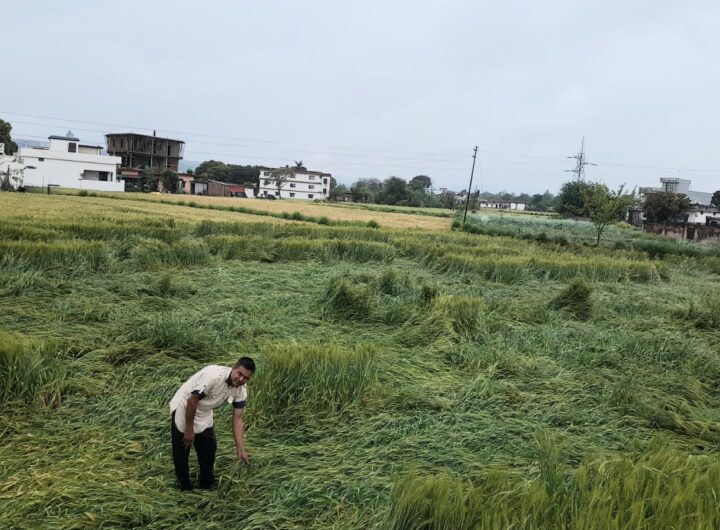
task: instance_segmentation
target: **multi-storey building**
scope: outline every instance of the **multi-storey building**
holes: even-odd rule
[[[48,148],[20,147],[18,154],[24,165],[24,186],[56,186],[105,191],[124,191],[124,184],[117,176],[117,167],[121,158],[102,154],[102,146],[83,144],[69,130],[66,136],[50,136]]]
[[[267,197],[314,200],[326,200],[329,196],[331,174],[317,171],[287,167],[279,168],[288,174],[278,190],[277,180],[272,178],[275,168],[260,167],[259,197]]]
[[[134,133],[114,133],[106,135],[107,151],[110,155],[121,157],[121,167],[139,169],[154,168],[162,170],[169,169],[178,172],[179,161],[183,158],[184,141],[178,140]]]

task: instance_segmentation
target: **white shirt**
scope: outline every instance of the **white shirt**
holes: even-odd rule
[[[231,386],[227,381],[232,369],[226,366],[210,365],[197,372],[178,389],[170,402],[170,410],[175,412],[175,424],[179,431],[185,433],[185,418],[187,401],[192,393],[199,393],[202,397],[198,403],[193,425],[195,434],[213,426],[213,409],[225,403],[233,403],[235,408],[244,408],[247,397],[247,390],[245,385],[238,387]]]

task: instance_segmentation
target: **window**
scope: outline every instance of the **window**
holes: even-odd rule
[[[274,192],[275,196],[279,196],[280,194],[280,192],[278,191],[276,191]]]
[[[327,188],[323,188],[323,194],[327,194]]]
[[[40,162],[44,162],[44,158],[38,158],[39,163]]]
[[[327,185],[327,180],[328,180],[327,178],[323,178],[323,184],[326,185]]]
[[[263,174],[263,176],[269,176],[270,174],[270,172],[268,171],[264,171]]]
[[[73,142],[69,142],[71,143],[68,143],[68,152],[75,153],[77,152],[77,144]]]
[[[313,175],[309,175],[309,180],[314,180],[315,178],[315,176]]]
[[[674,192],[674,183],[671,183],[669,182],[665,184],[665,191],[668,192]]]
[[[312,194],[308,194],[308,198],[311,199],[313,199],[314,195]]]
[[[294,188],[296,187],[295,183],[290,183],[289,186],[290,188]]]
[[[294,192],[290,192],[289,196],[292,198],[293,197],[295,197],[295,193]]]
[[[265,185],[269,185],[269,180],[264,180],[263,184]]]
[[[308,187],[310,189],[314,189],[314,185],[313,184],[309,184]]]

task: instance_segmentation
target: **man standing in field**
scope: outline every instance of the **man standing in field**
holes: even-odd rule
[[[188,466],[190,448],[194,445],[199,465],[199,489],[209,489],[214,483],[214,466],[217,444],[213,426],[213,409],[227,402],[233,404],[233,432],[238,458],[246,464],[251,462],[244,448],[244,415],[247,397],[247,390],[245,385],[255,371],[255,363],[250,357],[241,357],[233,367],[210,365],[197,372],[179,388],[170,402],[171,420],[172,450],[176,477],[182,490],[193,490]]]

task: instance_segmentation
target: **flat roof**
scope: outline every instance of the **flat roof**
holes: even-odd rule
[[[53,139],[64,140],[75,141],[80,142],[79,138],[72,136],[66,136],[52,135],[47,138],[49,139]]]
[[[106,138],[112,137],[125,136],[136,136],[149,138],[153,138],[161,140],[165,140],[174,142],[183,143],[184,145],[185,142],[181,140],[171,138],[145,134],[130,132],[125,132],[123,133],[113,133],[105,134]]]

